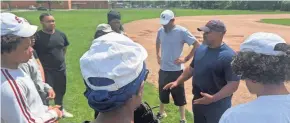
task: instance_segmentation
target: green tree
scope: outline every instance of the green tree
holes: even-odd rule
[[[281,2],[280,10],[283,11],[290,11],[290,1],[285,1]]]

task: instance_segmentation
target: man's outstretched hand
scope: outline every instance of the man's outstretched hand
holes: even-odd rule
[[[210,94],[201,92],[200,94],[204,97],[194,100],[193,104],[200,104],[207,105],[212,103],[215,102],[214,99],[215,98],[211,95]]]
[[[178,86],[178,82],[176,81],[172,82],[171,82],[164,86],[163,89],[163,90],[167,90],[170,89],[170,90]]]

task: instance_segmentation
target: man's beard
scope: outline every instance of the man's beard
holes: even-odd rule
[[[168,26],[163,26],[164,29],[167,34],[170,30],[170,27],[167,25]]]

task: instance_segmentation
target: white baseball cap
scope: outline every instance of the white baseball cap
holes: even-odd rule
[[[275,46],[278,44],[282,43],[286,43],[286,41],[278,35],[273,33],[259,32],[258,32],[251,35],[241,44],[240,48],[240,52],[250,51],[266,55],[275,55],[273,56],[285,55],[285,52],[279,51],[275,51]]]
[[[9,34],[11,34],[22,37],[29,37],[33,35],[34,35],[37,30],[37,26],[33,25],[30,25],[26,19],[19,17],[11,13],[1,13],[1,36]]]
[[[96,29],[96,31],[101,31],[109,33],[109,32],[113,32],[113,30],[112,30],[110,25],[108,24],[106,24],[102,23],[104,24],[99,24]]]
[[[160,18],[160,24],[163,25],[167,25],[170,21],[170,20],[174,19],[174,15],[173,11],[169,10],[165,10],[161,13]]]
[[[94,40],[92,45],[88,51],[80,58],[80,66],[82,75],[85,81],[87,86],[94,91],[103,90],[111,92],[112,91],[116,91],[132,82],[139,76],[143,69],[144,63],[148,55],[144,47],[139,44],[134,42],[130,39],[122,34],[114,33],[109,35],[105,35],[101,37]],[[107,86],[99,86],[89,81],[89,78],[105,78],[114,82],[109,84],[102,80],[99,82],[104,84],[101,84]]]

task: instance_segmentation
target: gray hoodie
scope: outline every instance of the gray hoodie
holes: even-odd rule
[[[52,87],[47,84],[47,82],[46,84],[42,78],[40,69],[39,68],[38,64],[35,58],[32,55],[32,57],[27,63],[23,63],[19,65],[20,70],[21,69],[30,76],[34,83],[38,92],[44,94],[48,92],[48,90],[52,88]]]

